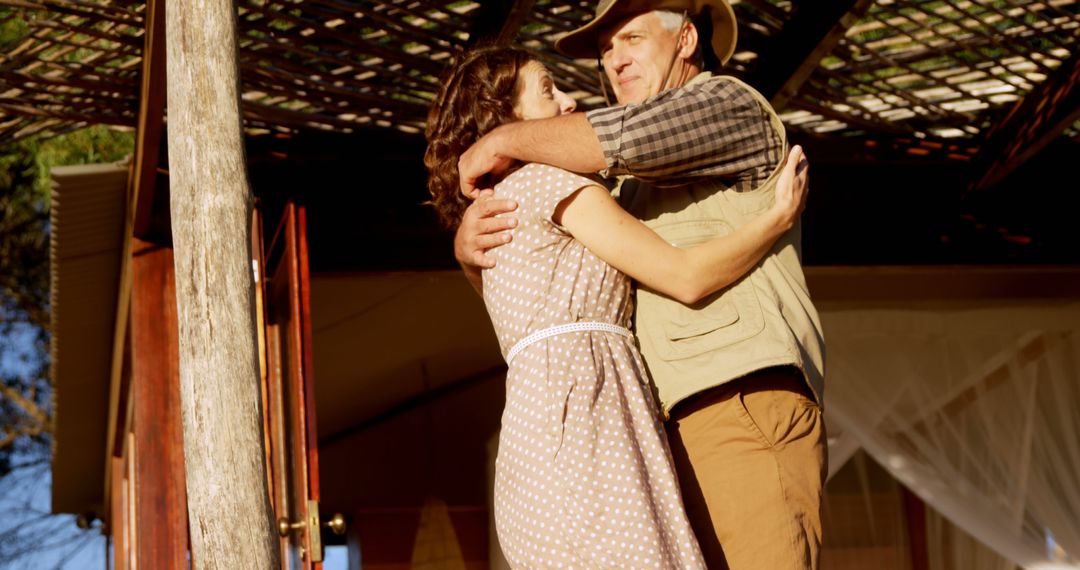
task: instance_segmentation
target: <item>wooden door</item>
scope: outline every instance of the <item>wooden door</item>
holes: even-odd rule
[[[262,286],[260,304],[265,300],[264,323],[260,323],[265,336],[260,343],[264,350],[264,402],[268,469],[273,506],[281,540],[283,569],[319,570],[322,565],[323,550],[318,509],[319,493],[319,475],[310,325],[310,299],[305,209],[289,201],[276,227],[273,237],[256,264]],[[258,241],[262,233],[257,215],[252,232],[255,252],[262,250]]]

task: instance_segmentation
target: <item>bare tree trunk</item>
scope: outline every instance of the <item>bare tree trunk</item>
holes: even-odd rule
[[[278,539],[275,534],[264,469],[253,280],[249,251],[251,198],[245,172],[242,126],[239,110],[235,5],[229,0],[171,0],[166,3],[169,168],[179,327],[181,393],[188,505],[193,568],[218,569],[275,569],[280,567]]]

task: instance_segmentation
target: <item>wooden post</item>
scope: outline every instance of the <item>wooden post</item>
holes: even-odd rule
[[[249,234],[252,199],[246,178],[239,100],[235,4],[226,0],[177,0],[166,3],[168,137],[171,207],[179,330],[179,354],[188,512],[191,526],[192,568],[280,568],[278,548],[264,470],[254,296]]]

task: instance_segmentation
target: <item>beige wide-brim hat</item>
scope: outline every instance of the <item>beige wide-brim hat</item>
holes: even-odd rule
[[[565,55],[575,58],[589,58],[597,56],[599,31],[603,28],[636,14],[656,10],[664,10],[680,13],[685,11],[692,19],[708,8],[712,22],[711,47],[721,63],[726,63],[734,53],[737,39],[737,26],[734,12],[726,0],[601,0],[597,5],[595,18],[587,24],[570,32],[555,42],[556,49]]]

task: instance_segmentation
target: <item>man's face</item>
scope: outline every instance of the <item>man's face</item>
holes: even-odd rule
[[[665,88],[664,83],[678,40],[679,30],[666,30],[657,14],[649,12],[628,18],[601,31],[599,38],[599,47],[603,66],[613,88],[617,101],[621,104],[638,103],[653,95],[660,93]]]

